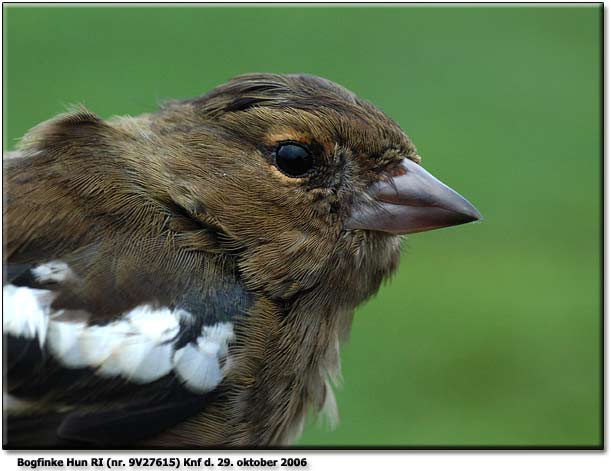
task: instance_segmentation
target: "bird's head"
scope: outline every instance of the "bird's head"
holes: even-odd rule
[[[62,188],[75,196],[84,213],[103,214],[141,230],[137,239],[150,238],[146,245],[153,253],[160,235],[169,235],[172,244],[187,251],[211,252],[232,258],[248,288],[262,290],[273,299],[289,300],[298,295],[324,286],[333,303],[354,306],[376,291],[381,281],[395,270],[399,259],[401,235],[460,224],[481,219],[477,210],[466,200],[422,169],[416,148],[402,129],[375,106],[329,80],[309,75],[250,74],[236,78],[202,96],[168,103],[159,112],[134,118],[120,117],[106,122],[85,110],[48,120],[30,131],[21,142],[20,155],[38,156],[33,162],[41,165],[41,178],[55,182],[47,187]],[[41,192],[41,204],[56,201]],[[180,256],[173,264],[179,269]]]
[[[187,213],[214,228],[225,248],[242,253],[241,266],[251,284],[266,288],[274,297],[287,298],[327,280],[329,271],[346,269],[359,272],[366,285],[364,292],[375,290],[380,281],[397,267],[399,252],[399,235],[465,223],[479,219],[480,215],[468,201],[436,179],[422,168],[415,146],[398,125],[370,103],[331,81],[308,75],[253,74],[238,77],[199,98],[167,104],[157,120],[158,132],[173,137],[176,151],[165,161],[175,204]]]

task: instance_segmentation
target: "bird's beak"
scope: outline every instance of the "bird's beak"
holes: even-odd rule
[[[480,220],[482,217],[478,210],[462,196],[441,182],[413,161],[404,159],[401,165],[395,172],[391,179],[374,183],[366,191],[372,203],[360,205],[354,210],[346,224],[346,229],[359,229],[379,231],[395,234],[406,234],[426,231]]]

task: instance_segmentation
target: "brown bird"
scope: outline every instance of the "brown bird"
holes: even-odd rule
[[[4,306],[6,447],[92,447],[147,446],[153,447],[270,446],[289,444],[299,436],[307,410],[334,412],[331,384],[339,369],[338,344],[348,335],[355,307],[374,294],[399,263],[401,235],[479,220],[480,214],[469,202],[425,171],[413,143],[396,123],[371,104],[331,81],[310,75],[253,74],[240,76],[198,98],[168,103],[157,113],[103,120],[82,108],[34,127],[4,160],[5,184]]]

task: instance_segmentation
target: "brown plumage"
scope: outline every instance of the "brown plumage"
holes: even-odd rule
[[[348,335],[354,308],[372,295],[399,264],[400,234],[467,222],[480,218],[475,208],[415,165],[421,161],[414,146],[400,127],[374,106],[328,80],[311,76],[256,74],[238,77],[197,99],[172,102],[153,114],[104,120],[83,109],[59,116],[34,128],[23,139],[18,150],[5,158],[5,283],[23,289],[43,289],[53,297],[47,311],[69,322],[85,318],[87,325],[106,326],[141,306],[187,310],[190,317],[186,324],[180,316],[180,334],[192,343],[203,327],[229,321],[233,331],[227,355],[218,354],[223,379],[214,387],[193,392],[189,380],[177,379],[170,374],[145,384],[125,384],[142,372],[138,366],[102,385],[96,371],[105,360],[70,369],[63,354],[35,356],[37,365],[22,362],[9,371],[8,392],[27,403],[17,413],[12,410],[5,442],[10,446],[266,446],[290,443],[298,435],[307,410],[334,409],[330,380],[339,374],[338,344]],[[39,276],[35,269],[55,260],[68,265],[70,272],[60,280]],[[12,328],[13,340],[35,339]],[[177,382],[191,390],[174,393]],[[408,216],[392,211],[410,209]]]

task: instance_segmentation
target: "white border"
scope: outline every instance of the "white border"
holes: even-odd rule
[[[25,470],[30,468],[17,467],[17,458],[34,459],[40,457],[69,458],[113,457],[125,460],[131,457],[176,457],[181,459],[185,457],[209,457],[214,458],[227,457],[235,461],[241,458],[254,458],[279,459],[283,457],[305,457],[308,462],[307,468],[241,468],[234,466],[231,470],[279,469],[340,470],[414,469],[463,471],[507,471],[538,470],[568,471],[581,470],[594,471],[611,469],[611,459],[606,451],[365,451],[324,451],[292,450],[268,452],[262,451],[201,451],[197,452],[167,451],[116,451],[112,452],[102,451],[73,452],[53,451],[3,451],[0,457],[0,465],[3,470]],[[356,6],[393,6],[397,3],[361,3]],[[609,218],[609,203],[607,191],[605,191],[605,219]],[[312,7],[336,5],[350,2],[340,1],[326,4],[311,4]],[[247,1],[225,3],[236,6],[259,2]],[[461,1],[433,2],[441,7]],[[605,118],[604,137],[609,135],[609,124]],[[609,165],[605,165],[605,183],[610,175]],[[605,339],[609,337],[609,323],[605,322]],[[605,293],[609,292],[609,277],[605,279]],[[608,365],[608,349],[604,349],[605,365]],[[605,52],[609,49],[605,30],[604,36]],[[79,2],[70,4],[77,6],[96,2]],[[605,92],[605,117],[609,98]],[[156,6],[180,6],[167,2]],[[605,396],[605,404],[609,404],[609,390]],[[594,2],[574,2],[568,6]],[[522,2],[541,6],[541,2]],[[273,0],[267,3],[290,4]],[[608,418],[608,407],[605,412],[605,425]],[[609,241],[607,232],[605,238],[605,248]],[[488,4],[492,3],[476,1],[469,3]],[[136,469],[170,469],[153,467]],[[89,466],[88,470],[103,469]],[[609,272],[605,260],[605,274]],[[36,468],[47,470],[64,468]],[[20,0],[11,3],[29,3]],[[203,467],[191,469],[213,469]],[[134,4],[147,2],[128,2]],[[133,468],[125,466],[126,471]],[[424,4],[411,3],[415,6]]]

